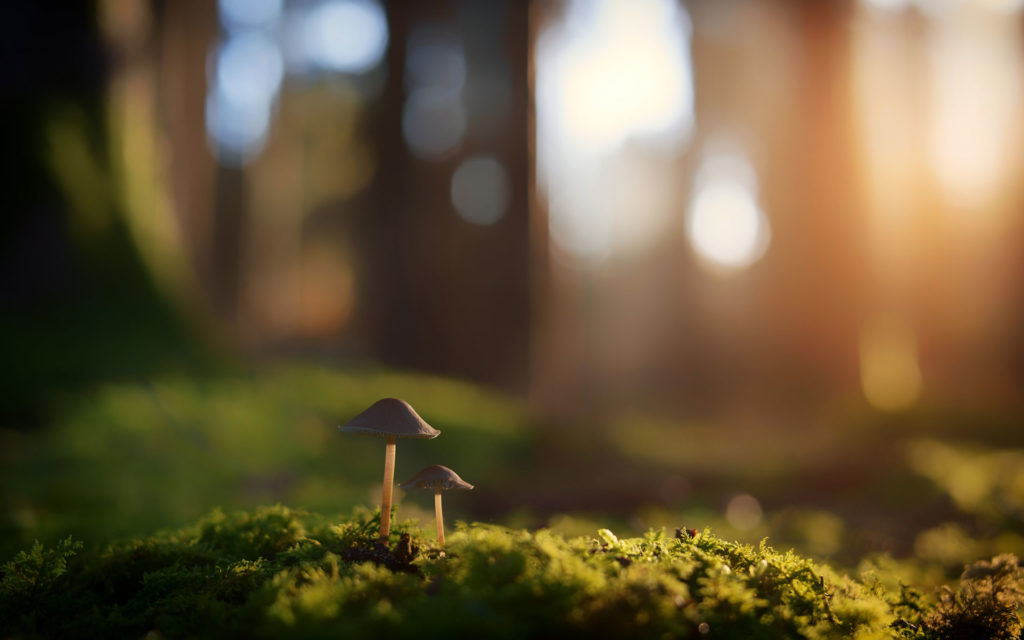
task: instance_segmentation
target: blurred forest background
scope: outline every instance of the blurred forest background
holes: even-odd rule
[[[437,441],[399,446],[397,480],[433,462],[451,466],[478,489],[445,505],[455,516],[576,532],[604,522],[627,527],[712,525],[723,536],[771,541],[847,564],[875,551],[929,559],[950,570],[995,551],[1024,552],[1024,122],[1024,3],[1013,0],[628,0],[99,0],[13,0],[3,22],[3,198],[0,312],[0,552],[72,532],[93,541],[182,523],[209,510],[276,502],[333,513],[377,501],[382,447],[374,440],[342,437],[335,428],[383,395],[404,397],[444,434]],[[426,498],[399,498],[399,518],[428,515]]]

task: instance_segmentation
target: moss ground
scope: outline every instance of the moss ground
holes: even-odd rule
[[[905,585],[887,589],[878,573],[844,575],[791,552],[728,542],[709,532],[652,530],[641,537],[620,538],[606,528],[574,539],[545,530],[533,532],[481,524],[457,525],[442,556],[426,533],[408,522],[396,525],[388,549],[374,544],[380,515],[363,511],[337,520],[277,506],[229,514],[216,511],[188,527],[111,545],[101,551],[79,553],[81,544],[68,539],[52,547],[34,546],[3,565],[0,587],[0,628],[4,637],[169,637],[468,637],[468,633],[498,638],[634,637],[639,638],[1016,638],[1021,630],[1018,615],[1024,584],[1017,559],[1005,556],[966,568],[960,588],[927,595]]]

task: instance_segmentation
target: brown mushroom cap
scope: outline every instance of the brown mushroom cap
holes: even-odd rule
[[[437,437],[441,432],[433,428],[417,414],[415,410],[405,401],[395,398],[386,398],[380,400],[339,428],[343,432],[355,433],[378,436],[393,436],[401,438],[422,438],[431,439]]]
[[[403,489],[414,488],[432,488],[436,485],[445,490],[472,490],[474,486],[464,481],[452,470],[442,465],[432,465],[423,469],[409,480],[398,485]]]

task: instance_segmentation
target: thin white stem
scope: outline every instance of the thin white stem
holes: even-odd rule
[[[434,490],[435,514],[437,534],[438,545],[443,548],[445,544],[443,517],[441,487],[435,483]]]
[[[396,445],[396,436],[386,436],[385,464],[382,491],[381,521],[380,536],[381,540],[386,543],[389,539],[390,527],[390,516],[392,500]]]

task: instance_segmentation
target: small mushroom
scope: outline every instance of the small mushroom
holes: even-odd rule
[[[441,490],[470,490],[475,487],[460,478],[453,470],[441,465],[433,465],[423,469],[409,480],[399,485],[402,489],[415,488],[433,488],[434,492],[435,514],[438,545],[443,548],[445,542]]]
[[[431,439],[437,437],[441,432],[433,428],[423,420],[407,402],[396,398],[386,398],[380,400],[339,428],[342,432],[384,437],[386,441],[384,474],[382,486],[382,497],[380,539],[384,541],[388,539],[390,531],[390,514],[392,501],[395,455],[397,438],[422,438]]]

